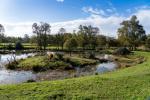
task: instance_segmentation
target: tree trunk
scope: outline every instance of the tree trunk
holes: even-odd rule
[[[71,49],[70,51],[70,57],[71,55]]]

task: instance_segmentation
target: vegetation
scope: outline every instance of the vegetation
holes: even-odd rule
[[[148,48],[149,48],[149,37],[146,33],[143,26],[140,23],[139,25],[139,21],[136,16],[132,16],[130,20],[126,20],[124,21],[120,24],[121,26],[118,30],[118,38],[111,37],[102,35],[100,33],[100,29],[96,27],[89,25],[80,25],[78,31],[75,31],[74,29],[73,33],[67,33],[65,28],[61,28],[59,29],[57,34],[50,34],[51,29],[50,31],[51,26],[47,23],[41,22],[40,24],[36,23],[33,24],[32,27],[34,35],[31,36],[31,37],[26,34],[25,33],[24,37],[9,37],[4,35],[5,30],[4,27],[5,26],[0,25],[0,42],[3,43],[4,43],[1,47],[3,49],[10,49],[5,46],[5,42],[6,43],[10,44],[15,43],[18,41],[19,41],[22,43],[26,43],[31,44],[30,46],[26,46],[24,49],[43,49],[45,50],[53,47],[57,47],[54,49],[61,50],[68,49],[69,51],[76,50],[85,50],[83,51],[90,50],[95,50],[100,49],[98,48],[104,49],[112,47],[127,47],[131,50],[135,50],[138,47],[142,45],[143,45]],[[72,49],[70,49],[74,46],[71,44],[67,45],[66,44],[73,39],[75,42],[76,40],[74,47],[76,48]]]
[[[74,66],[79,67],[79,66],[82,67],[88,65],[93,65],[97,63],[97,61],[95,60],[83,58],[77,57],[66,57],[65,60],[67,62]]]
[[[87,99],[91,100],[96,99],[94,100],[105,99],[119,99],[123,100],[132,99],[137,99],[141,100],[150,98],[149,97],[150,91],[149,85],[150,77],[150,71],[149,73],[150,67],[150,61],[149,52],[135,52],[136,55],[145,56],[147,59],[147,61],[141,64],[139,64],[135,66],[123,69],[118,70],[114,72],[110,72],[102,75],[98,75],[83,77],[79,78],[62,80],[58,81],[31,83],[26,83],[17,85],[1,86],[0,87],[0,98],[3,99],[10,99],[8,98],[14,99],[18,99],[23,98],[26,100],[35,99],[39,100],[60,99],[64,99],[71,100],[69,99],[87,100]]]
[[[65,45],[65,46],[70,52],[70,57],[71,55],[71,51],[76,49],[78,44],[77,45],[77,41],[73,38],[71,38],[67,40],[64,45]]]
[[[35,22],[32,26],[33,30],[33,34],[34,32],[37,36],[36,41],[39,47],[39,49],[43,49],[41,48],[43,47],[45,51],[47,46],[48,45],[47,40],[47,34],[50,33],[50,25],[47,23],[40,23],[40,25],[39,25],[36,23]]]
[[[15,50],[23,50],[23,46],[21,42],[19,41],[17,42],[16,42],[15,46]]]
[[[143,44],[146,39],[146,37],[145,30],[144,30],[142,25],[139,24],[139,21],[138,21],[136,16],[132,16],[132,18],[130,20],[124,21],[121,23],[122,27],[118,29],[118,39],[123,46],[126,46],[131,47],[132,50],[135,50],[136,47],[142,44]]]

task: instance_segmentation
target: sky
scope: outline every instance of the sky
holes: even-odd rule
[[[5,34],[8,36],[18,36],[23,37],[25,33],[26,34],[32,35],[32,24],[36,22],[46,22],[50,24],[51,26],[51,34],[54,34],[58,32],[59,28],[63,27],[64,28],[65,28],[67,32],[73,32],[73,30],[77,30],[80,24],[85,25],[92,25],[96,27],[99,27],[100,31],[100,34],[107,35],[115,37],[117,36],[117,30],[120,26],[120,23],[124,20],[125,20],[129,19],[132,15],[136,15],[146,31],[147,35],[148,34],[150,33],[150,1],[148,0],[0,0],[0,24],[2,24],[5,28]]]

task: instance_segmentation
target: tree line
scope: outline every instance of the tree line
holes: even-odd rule
[[[146,31],[145,31],[143,26],[140,23],[136,16],[134,15],[128,20],[126,20],[120,23],[120,27],[118,30],[117,34],[117,38],[106,36],[105,36],[100,33],[100,29],[91,25],[80,25],[78,29],[78,31],[73,31],[72,33],[68,33],[64,27],[63,29],[63,27],[58,30],[57,34],[52,34],[51,32],[51,28],[50,24],[42,22],[40,23],[35,23],[32,25],[32,29],[34,34],[31,36],[27,36],[29,35],[25,34],[24,37],[8,37],[4,35],[5,30],[3,25],[0,24],[0,42],[3,43],[14,43],[18,41],[19,41],[22,43],[33,43],[37,45],[38,49],[42,49],[46,50],[46,48],[48,45],[57,47],[59,49],[70,49],[68,50],[79,49],[85,50],[87,49],[94,50],[98,48],[120,47],[127,47],[131,49],[131,50],[135,50],[137,46],[145,45],[146,47],[150,47],[150,36],[148,35],[146,35]]]

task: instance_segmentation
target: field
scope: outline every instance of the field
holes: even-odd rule
[[[46,100],[56,100],[54,99],[60,100],[64,99],[68,100],[72,99],[75,100],[99,100],[103,99],[108,100],[148,100],[150,99],[150,52],[135,52],[136,55],[138,55],[146,57],[146,61],[143,63],[128,68],[120,69],[116,71],[107,73],[102,75],[96,75],[70,79],[55,81],[48,81],[36,83],[27,83],[15,85],[6,85],[0,86],[0,99],[7,100],[16,100]]]

